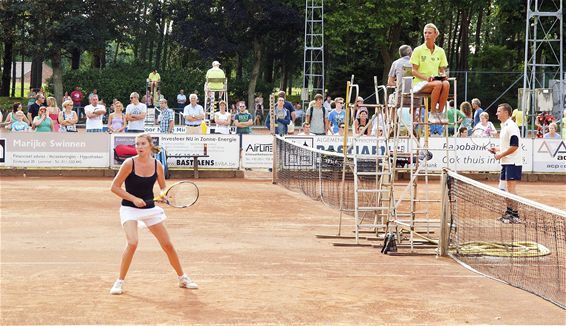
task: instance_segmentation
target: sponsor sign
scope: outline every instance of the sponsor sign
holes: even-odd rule
[[[239,169],[239,155],[240,151],[238,135],[178,135],[160,134],[158,136],[160,140],[160,145],[167,150],[169,168],[192,168],[194,163],[195,156],[209,155],[207,157],[197,157],[199,165],[199,169]]]
[[[145,126],[144,128],[144,132],[154,134],[158,134],[159,132],[159,126]],[[174,134],[186,134],[186,127],[184,126],[174,126],[173,131]]]
[[[273,137],[269,135],[242,134],[242,167],[247,168],[263,168],[267,169],[272,167],[273,153]]]
[[[109,155],[108,151],[109,143],[109,139],[108,134],[102,133],[81,133],[80,135],[75,133],[40,133],[30,132],[28,133],[5,133],[5,165],[12,167],[69,168],[93,168],[100,167],[107,168],[109,165]]]
[[[533,161],[533,170],[537,172],[549,172],[566,173],[566,140],[562,139],[532,139]]]

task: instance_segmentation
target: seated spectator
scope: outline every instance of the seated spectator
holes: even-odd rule
[[[160,82],[160,76],[155,67],[149,75],[148,74],[148,78],[150,85],[150,92],[152,95],[157,88]]]
[[[537,128],[537,132],[536,134],[537,138],[541,138],[548,132],[550,123],[555,122],[555,119],[551,112],[542,112],[536,117],[535,124]]]
[[[53,131],[58,133],[59,129],[59,125],[58,120],[60,110],[57,105],[56,100],[54,97],[48,97],[47,100],[47,113],[53,122],[54,127]]]
[[[159,104],[161,112],[158,119],[159,119],[159,132],[162,133],[171,133],[173,132],[174,124],[174,117],[175,113],[172,109],[168,108],[168,104],[166,99],[164,99],[166,98],[160,99]]]
[[[291,115],[289,111],[285,106],[285,100],[283,97],[279,97],[275,106],[274,110],[275,120],[276,118],[274,128],[275,134],[282,136],[286,135],[288,131],[288,126],[291,120]],[[266,125],[269,130],[271,126],[270,115],[268,115],[266,119]]]
[[[11,130],[14,132],[24,132],[29,130],[29,125],[23,120],[26,118],[24,113],[22,112],[24,111],[17,111],[14,115],[14,119],[15,119],[11,124]]]
[[[49,116],[46,111],[47,111],[45,106],[42,106],[39,108],[38,115],[34,118],[33,123],[33,128],[34,128],[36,132],[52,132],[53,130],[53,122]]]
[[[207,79],[206,89],[212,90],[215,91],[223,90],[224,86],[224,82],[217,81],[221,79],[225,79],[225,74],[223,70],[219,67],[220,63],[217,61],[213,61],[212,64],[212,68],[209,69],[206,74],[206,81]],[[213,81],[208,81],[210,79]]]
[[[340,123],[339,126],[338,131],[335,135],[343,136],[344,134],[344,129],[345,125],[344,123]]]
[[[363,107],[359,109],[359,117],[354,120],[353,128],[354,130],[354,135],[370,135],[371,129],[372,131],[371,125],[371,121],[369,120],[367,108]],[[367,128],[363,129],[367,126]]]
[[[464,138],[468,137],[468,128],[464,126],[461,126],[459,129],[458,137]]]
[[[86,132],[103,132],[103,117],[106,112],[105,106],[99,103],[99,99],[97,94],[93,94],[89,97],[90,103],[89,105],[85,106],[84,110],[87,118],[86,123]]]
[[[494,126],[489,120],[489,114],[486,112],[482,112],[480,115],[480,123],[477,124],[473,129],[472,133],[472,137],[494,137],[498,134]]]
[[[111,133],[120,133],[125,131],[126,125],[126,117],[122,110],[124,110],[123,105],[120,101],[115,101],[113,104],[114,109],[113,113],[109,115],[108,122],[108,131]]]
[[[139,133],[144,132],[145,119],[147,112],[147,108],[145,104],[139,101],[139,94],[136,92],[131,92],[130,99],[131,103],[126,107],[126,121],[128,122],[127,129],[127,133]]]
[[[251,130],[250,126],[253,125],[253,120],[252,116],[246,109],[246,105],[244,101],[240,101],[238,104],[239,112],[235,115],[234,120],[234,125],[237,127],[236,132],[238,134],[250,134]]]
[[[302,125],[302,131],[297,135],[307,135],[311,136],[316,135],[310,131],[310,124],[308,122],[304,122]]]
[[[12,112],[8,113],[6,117],[5,124],[5,128],[7,129],[11,129],[11,124],[17,120],[15,116],[17,112],[22,112],[23,114],[23,107],[21,103],[19,102],[15,102],[12,107]],[[24,117],[23,121],[27,123],[29,125],[30,122],[24,113]]]
[[[229,134],[230,132],[231,119],[231,115],[230,113],[226,111],[226,102],[222,100],[222,101],[219,102],[219,111],[215,113],[214,117],[214,121],[216,125],[215,129],[215,133],[220,134]]]
[[[62,103],[63,109],[59,114],[58,119],[60,127],[59,132],[77,132],[76,125],[78,121],[78,117],[77,113],[73,109],[73,103],[70,99]]]
[[[543,138],[548,139],[560,139],[561,137],[559,133],[557,131],[558,128],[556,123],[554,122],[553,122],[549,124],[548,128],[549,132],[545,134],[544,134]]]

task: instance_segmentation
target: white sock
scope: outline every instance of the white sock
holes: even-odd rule
[[[180,279],[183,279],[181,278],[188,276],[185,274],[182,275],[177,277]]]
[[[499,186],[498,186],[500,190],[505,191],[507,191],[507,181],[505,180],[500,180],[499,182]]]

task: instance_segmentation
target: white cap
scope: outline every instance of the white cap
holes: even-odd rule
[[[213,68],[215,66],[220,66],[220,63],[217,61],[213,61],[212,64]]]

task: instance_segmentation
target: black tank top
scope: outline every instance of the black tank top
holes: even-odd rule
[[[135,174],[135,161],[136,160],[132,159],[132,170],[128,176],[125,181],[125,187],[127,192],[133,195],[146,201],[146,206],[141,208],[145,209],[149,208],[153,208],[155,205],[153,201],[154,196],[153,193],[153,187],[157,179],[157,160],[155,160],[155,171],[153,175],[148,177],[142,177]],[[138,208],[133,202],[123,199],[121,203],[124,206],[128,206]]]

